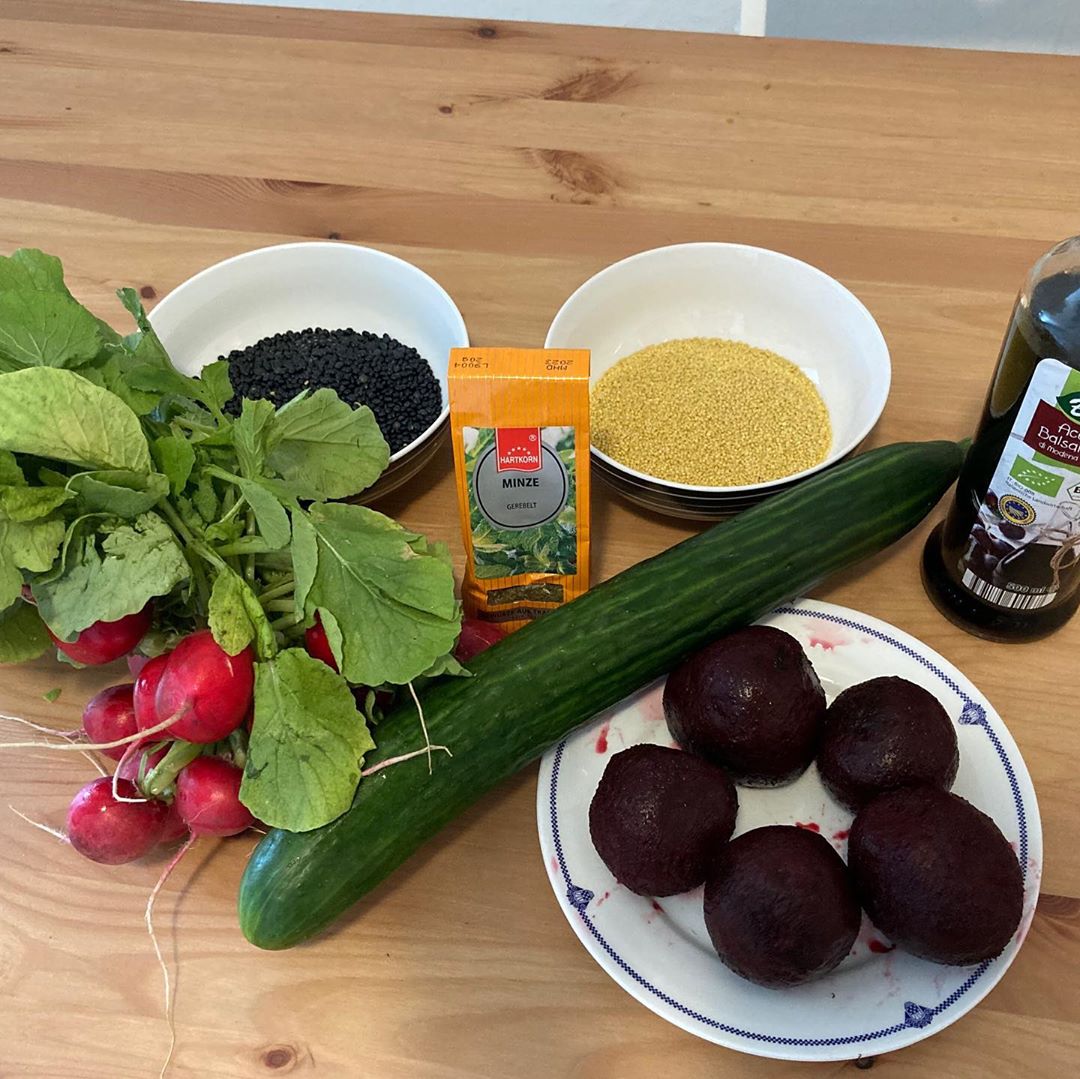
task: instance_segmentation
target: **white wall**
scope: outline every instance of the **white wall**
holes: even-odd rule
[[[810,37],[837,40],[862,41],[1019,51],[1080,53],[1080,0],[768,0],[767,33],[771,36]]]
[[[285,6],[460,17],[481,19],[524,20],[575,24],[621,26],[730,33],[738,32],[741,0],[223,0],[232,3],[277,3]]]
[[[764,33],[773,36],[1080,54],[1080,0],[224,0],[236,3],[274,3],[303,7],[453,16],[480,19],[528,20],[730,33]]]

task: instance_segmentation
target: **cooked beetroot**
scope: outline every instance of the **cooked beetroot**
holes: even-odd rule
[[[794,779],[804,771],[815,755],[827,703],[816,674],[798,642],[788,634],[772,627],[752,626],[715,641],[686,661],[669,676],[662,701],[671,736],[684,748],[728,769],[738,783],[753,786],[775,786]]]
[[[849,864],[861,902],[875,925],[899,946],[916,955],[941,963],[967,965],[995,957],[1009,943],[1019,924],[1023,907],[1023,882],[1017,856],[992,820],[961,797],[929,785],[885,792],[867,804],[856,817],[849,836]]]
[[[939,701],[925,689],[900,677],[880,677],[849,687],[836,698],[826,713],[824,732],[817,762],[823,784],[838,801],[854,811],[885,790],[925,783],[948,790],[956,777],[959,761],[957,739],[953,725]]]
[[[732,834],[737,812],[737,798],[732,782],[723,770],[680,750],[648,744],[636,746],[615,754],[609,761],[590,806],[589,819],[591,838],[598,853],[619,882],[637,894],[660,896],[676,894],[694,888],[705,880],[708,861]]]
[[[791,826],[775,825],[748,831],[720,850],[710,869],[704,896],[705,923],[720,959],[736,974],[771,989],[796,986],[831,971],[848,955],[859,931],[861,914],[845,865],[828,841],[817,833]]]

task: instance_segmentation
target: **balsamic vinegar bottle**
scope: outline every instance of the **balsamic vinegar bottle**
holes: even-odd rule
[[[1059,243],[1035,263],[1016,302],[978,428],[960,474],[953,503],[944,522],[931,533],[923,554],[923,580],[930,598],[949,619],[970,632],[993,640],[1024,641],[1048,634],[1068,620],[1080,604],[1080,236]]]

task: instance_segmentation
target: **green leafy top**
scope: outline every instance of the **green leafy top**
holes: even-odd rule
[[[209,625],[219,644],[233,655],[251,644],[257,657],[256,718],[241,797],[262,820],[291,829],[316,828],[347,808],[359,777],[360,761],[373,744],[351,688],[385,686],[461,670],[449,655],[460,626],[448,554],[371,509],[328,501],[355,495],[374,483],[387,464],[390,452],[369,409],[350,407],[328,389],[302,394],[277,410],[267,401],[244,401],[236,419],[223,411],[232,394],[226,362],[211,363],[196,379],[175,370],[133,289],[117,293],[137,328],[123,337],[83,307],[67,290],[59,260],[29,248],[0,259],[0,662],[17,662],[41,654],[49,644],[43,623],[65,641],[98,620],[116,620],[153,604],[154,626],[143,647],[161,649],[198,626]],[[322,619],[342,675],[295,648],[318,615]]]

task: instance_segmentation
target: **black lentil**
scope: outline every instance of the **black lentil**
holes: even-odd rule
[[[349,329],[328,330],[318,327],[275,334],[243,349],[234,350],[226,358],[235,397],[225,407],[231,415],[239,414],[241,398],[267,399],[280,407],[305,389],[331,388],[351,406],[366,405],[370,408],[393,454],[415,439],[436,420],[442,408],[442,390],[428,362],[416,350],[387,335]]]

